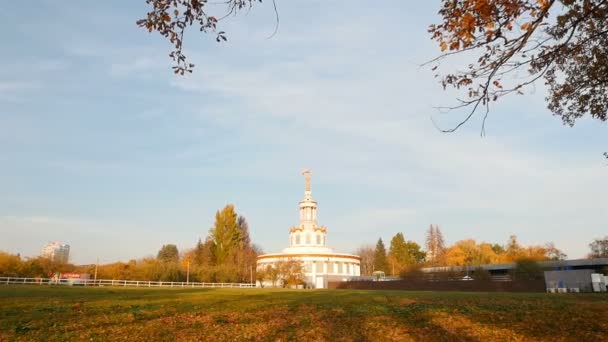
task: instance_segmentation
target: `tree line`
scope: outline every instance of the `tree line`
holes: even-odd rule
[[[100,279],[116,279],[154,281],[232,282],[268,281],[274,284],[292,285],[300,284],[304,274],[303,265],[292,260],[285,260],[271,268],[256,270],[257,256],[263,252],[251,241],[247,219],[237,214],[233,205],[228,205],[216,212],[214,224],[204,241],[199,239],[194,247],[181,253],[175,244],[167,244],[162,246],[155,257],[98,265],[76,265],[58,262],[41,256],[29,258],[0,251],[0,276],[21,277],[49,277],[56,273],[87,273]],[[387,250],[382,239],[378,239],[376,245],[363,245],[354,252],[361,257],[361,275],[370,275],[375,271],[382,271],[389,275],[397,276],[422,267],[445,266],[473,266],[485,264],[519,263],[566,259],[566,255],[552,244],[524,246],[519,243],[515,235],[510,236],[505,244],[478,242],[473,239],[460,240],[450,246],[446,245],[440,227],[432,224],[427,231],[424,249],[414,241],[408,241],[401,232],[394,235]],[[595,239],[589,244],[590,251],[587,258],[608,258],[608,236]]]
[[[510,236],[505,244],[482,242],[471,239],[460,240],[449,246],[445,244],[442,232],[438,225],[430,225],[426,233],[424,249],[415,242],[406,240],[403,234],[399,232],[392,237],[388,250],[380,237],[375,245],[363,245],[354,252],[361,257],[361,275],[370,276],[375,271],[381,271],[390,276],[397,276],[424,267],[447,266],[474,266],[486,264],[517,263],[535,262],[553,260],[562,260],[568,257],[551,242],[541,245],[535,245],[525,246],[520,243],[515,235]],[[592,258],[608,257],[608,236],[596,239],[589,245],[591,251],[587,257]]]
[[[56,273],[86,273],[98,279],[113,279],[157,281],[226,282],[248,282],[256,280],[256,259],[261,250],[252,243],[249,232],[249,226],[245,217],[237,214],[233,205],[229,204],[216,212],[214,224],[204,240],[199,239],[194,247],[181,253],[175,244],[166,244],[161,247],[155,257],[149,257],[122,262],[94,265],[75,265],[68,263],[59,263],[44,257],[25,258],[0,251],[0,276],[23,277],[49,277]]]

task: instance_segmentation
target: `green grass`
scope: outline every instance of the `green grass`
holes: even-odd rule
[[[89,340],[100,341],[126,340],[133,341],[241,341],[245,340],[274,341],[367,341],[409,341],[461,340],[468,341],[508,340],[527,341],[551,341],[566,340],[579,341],[604,340],[608,334],[608,296],[599,294],[550,295],[546,294],[434,292],[327,290],[217,289],[154,289],[5,286],[0,285],[0,340],[45,341]]]

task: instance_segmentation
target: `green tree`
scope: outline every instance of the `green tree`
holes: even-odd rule
[[[501,245],[497,243],[495,243],[491,245],[491,249],[493,250],[495,254],[500,255],[505,253],[505,248]]]
[[[381,238],[380,237],[376,245],[374,256],[374,271],[382,271],[386,272],[388,269],[388,263],[386,250],[383,242]]]
[[[241,237],[243,248],[247,249],[252,247],[251,246],[251,241],[249,233],[249,226],[247,221],[245,217],[241,215],[239,215],[237,219],[237,224],[241,232]]]
[[[422,251],[419,245],[412,241],[406,241],[402,233],[397,233],[391,240],[389,251],[389,258],[388,256],[389,267],[392,275],[400,274],[402,270],[419,264],[425,260],[426,253]]]
[[[406,242],[404,237],[402,233],[398,233],[391,239],[388,256],[387,262],[388,261],[390,274],[393,275],[399,274],[402,268],[410,263],[409,256],[406,247]]]
[[[416,265],[421,263],[425,261],[426,254],[416,242],[412,241],[407,241],[405,244],[405,248],[407,256],[408,256],[406,265],[409,266]]]
[[[237,215],[234,206],[230,204],[225,206],[222,210],[216,212],[214,227],[210,230],[209,235],[210,239],[213,243],[212,253],[216,265],[222,265],[228,262],[231,262],[237,251],[241,249],[243,244],[242,239],[242,233],[237,221]]]
[[[178,262],[179,258],[179,252],[177,246],[173,244],[168,244],[162,246],[157,255],[157,259],[160,260],[164,262]]]

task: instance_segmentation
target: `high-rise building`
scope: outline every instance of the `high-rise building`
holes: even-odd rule
[[[42,257],[48,258],[56,262],[63,263],[67,263],[69,259],[70,246],[66,244],[62,244],[58,242],[50,242],[44,246],[41,253]]]

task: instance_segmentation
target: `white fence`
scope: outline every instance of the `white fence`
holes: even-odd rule
[[[27,285],[55,285],[78,286],[110,286],[133,287],[149,287],[194,288],[255,288],[257,284],[251,283],[211,283],[189,282],[144,281],[124,280],[119,280],[97,279],[99,280],[82,279],[32,278],[0,277],[0,285],[24,284]]]

